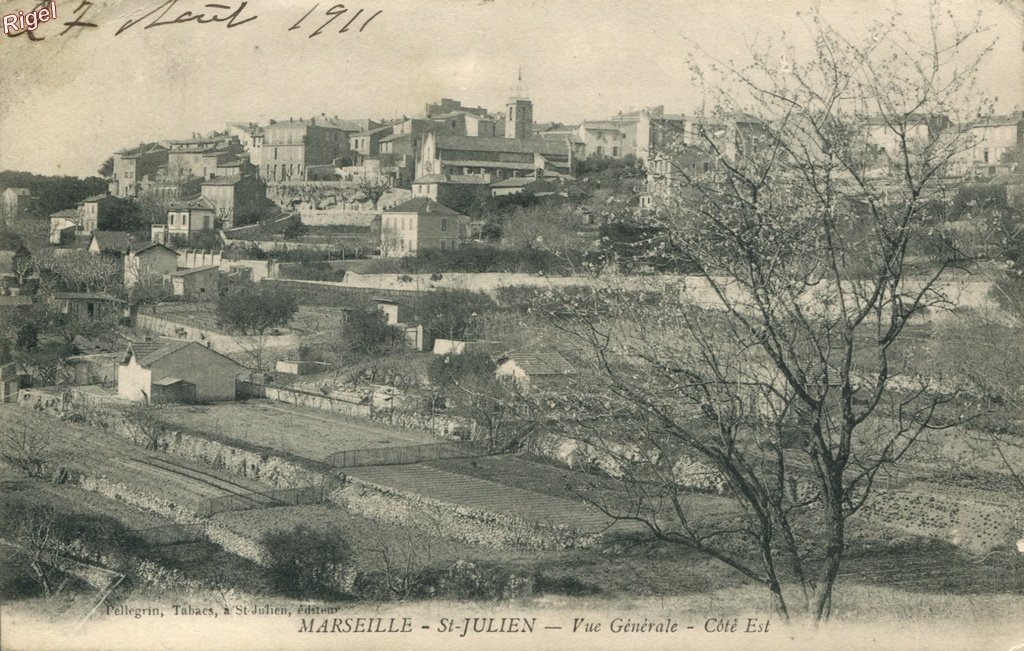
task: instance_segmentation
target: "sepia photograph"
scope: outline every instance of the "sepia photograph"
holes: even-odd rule
[[[0,648],[19,651],[383,649],[1024,651],[1024,0],[0,0]]]

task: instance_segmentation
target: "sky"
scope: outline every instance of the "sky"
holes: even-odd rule
[[[701,100],[686,63],[687,54],[701,49],[718,58],[744,60],[748,49],[786,36],[801,53],[809,45],[804,0],[356,0],[318,36],[311,37],[332,3],[308,0],[95,0],[81,19],[99,25],[60,33],[85,3],[80,0],[55,0],[58,17],[35,32],[45,40],[31,42],[24,35],[0,41],[0,168],[51,174],[90,175],[113,151],[145,141],[179,138],[223,128],[227,122],[309,117],[323,113],[349,118],[389,118],[422,113],[424,104],[446,96],[501,112],[520,69],[538,121],[575,122],[606,117],[639,106],[664,105],[669,112],[690,112]],[[1024,0],[957,0],[947,3],[958,23],[981,20],[994,47],[978,77],[980,92],[999,97],[994,107],[1001,113],[1024,107]],[[870,21],[898,9],[900,26],[924,38],[925,0],[821,0],[824,15],[856,39]],[[257,18],[229,29],[224,21],[145,27],[166,8],[165,21],[186,11],[226,16],[241,6],[236,22]],[[29,10],[37,0],[0,0],[0,14]],[[115,35],[124,22],[156,10],[148,18]],[[229,5],[231,10],[203,9],[206,1]],[[345,33],[337,33],[359,9],[364,10]],[[357,29],[378,10],[362,32]],[[288,29],[309,12],[296,29]]]

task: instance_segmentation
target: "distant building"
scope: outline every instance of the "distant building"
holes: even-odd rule
[[[121,198],[136,197],[142,190],[144,181],[148,178],[153,178],[161,167],[166,167],[168,160],[168,149],[158,143],[145,144],[141,143],[136,147],[116,152],[113,156],[113,168],[107,191],[112,195]]]
[[[35,209],[36,198],[31,195],[30,191],[24,188],[6,188],[0,195],[0,219],[8,223],[13,223],[15,220],[23,218]]]
[[[172,202],[168,208],[166,222],[162,224],[152,224],[151,229],[151,241],[168,244],[175,235],[186,238],[193,233],[201,230],[215,228],[217,211],[213,203],[201,195],[188,200]]]
[[[80,228],[81,222],[81,216],[78,210],[74,209],[66,209],[57,212],[50,215],[50,224],[48,240],[50,244],[57,245],[64,245],[71,244],[75,239],[75,233]]]
[[[226,134],[215,134],[210,136],[171,141],[166,166],[163,175],[165,179],[181,182],[194,178],[209,179],[216,177],[218,165],[222,162],[237,157],[244,149],[237,136]]]
[[[201,188],[201,196],[213,207],[215,218],[221,220],[223,228],[231,228],[237,225],[242,225],[238,218],[249,219],[253,213],[266,204],[266,185],[254,176],[237,176],[235,177],[220,177],[203,182]]]
[[[456,204],[461,204],[466,201],[467,197],[485,199],[489,194],[490,180],[489,176],[475,175],[432,174],[416,179],[412,184],[412,192],[414,197],[426,197],[445,205]]]
[[[560,183],[558,178],[549,178],[515,177],[501,180],[490,185],[490,192],[492,197],[509,196],[528,192],[538,196],[542,196],[554,194],[558,190]]]
[[[218,264],[174,271],[169,273],[173,295],[192,300],[214,300],[218,297],[220,278],[220,272]]]
[[[577,133],[578,137],[582,140],[586,156],[605,157],[618,159],[626,155],[635,153],[635,140],[631,147],[627,147],[627,136],[619,127],[619,123],[608,121],[590,121],[581,123]]]
[[[119,231],[93,231],[87,250],[91,253],[100,254],[119,258],[127,254],[130,249],[129,236],[127,232]]]
[[[884,116],[869,116],[865,123],[865,134],[869,143],[876,147],[881,155],[898,156],[902,149],[904,136],[911,151],[917,146],[935,141],[941,133],[952,126],[952,122],[945,115],[931,114],[912,114],[897,121]]]
[[[349,136],[349,148],[354,152],[362,156],[374,156],[380,153],[380,146],[381,140],[389,136],[393,135],[394,127],[390,125],[375,128],[371,130],[356,133]]]
[[[307,179],[307,171],[310,166],[330,164],[349,153],[349,134],[362,130],[352,125],[322,117],[308,120],[273,121],[263,129],[263,141],[258,154],[260,158],[252,160],[257,166],[259,177],[268,182],[302,181]]]
[[[141,282],[153,280],[163,280],[165,276],[177,270],[177,254],[174,250],[163,244],[152,242],[133,247],[124,258],[124,286],[130,287]]]
[[[571,174],[575,162],[573,149],[569,141],[535,138],[521,139],[456,136],[427,133],[421,146],[416,178],[437,174],[448,175],[477,175],[493,181],[515,176],[533,176],[540,170]]]
[[[969,124],[967,129],[972,141],[970,152],[970,163],[975,175],[991,177],[1001,173],[1017,171],[1017,160],[1013,157],[1024,152],[1024,110],[1008,115],[994,115],[981,117]]]
[[[110,195],[105,194],[87,197],[79,204],[80,222],[80,232],[90,234],[105,227],[114,205],[118,200]]]
[[[129,400],[151,403],[228,401],[235,399],[236,378],[245,369],[232,360],[197,342],[169,341],[130,342],[118,368],[118,395]]]
[[[683,145],[656,154],[647,164],[644,192],[640,195],[640,207],[645,208],[652,207],[656,201],[664,202],[669,200],[678,193],[689,179],[693,179],[711,171],[716,161],[702,149],[691,146]]]
[[[460,234],[463,224],[468,222],[468,218],[427,197],[419,197],[390,208],[383,213],[381,220],[381,256],[386,257],[400,257],[415,256],[420,250],[454,250],[460,240]]]
[[[563,357],[556,353],[535,353],[517,352],[498,357],[496,361],[495,377],[501,379],[508,379],[526,390],[540,381],[562,378],[576,373],[575,368]]]
[[[74,292],[76,293],[56,293],[51,296],[51,303],[55,304],[60,313],[75,317],[93,319],[118,318],[124,314],[125,301],[104,293]]]

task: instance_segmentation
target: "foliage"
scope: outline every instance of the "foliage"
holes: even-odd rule
[[[105,159],[97,171],[98,175],[103,178],[109,178],[113,175],[114,165],[114,160],[112,156]]]
[[[308,231],[308,227],[307,227],[299,221],[292,221],[282,230],[282,234],[285,239],[294,239],[304,234]]]
[[[607,473],[619,479],[620,496],[591,495],[592,502],[613,516],[640,523],[654,537],[716,559],[766,589],[782,618],[800,609],[816,620],[828,619],[846,547],[848,519],[872,499],[876,476],[898,464],[919,439],[950,424],[934,420],[935,411],[955,397],[915,372],[900,343],[908,322],[951,303],[938,282],[958,258],[941,248],[924,261],[909,256],[934,224],[927,207],[946,193],[941,180],[953,158],[968,145],[955,129],[918,135],[918,115],[955,115],[973,101],[973,77],[987,48],[973,49],[973,31],[959,32],[935,9],[926,43],[898,31],[896,18],[872,26],[866,38],[852,38],[828,24],[816,7],[808,19],[815,51],[802,61],[789,46],[764,45],[744,68],[718,60],[691,68],[708,93],[688,141],[668,144],[669,159],[694,147],[714,164],[703,170],[674,164],[665,192],[658,195],[652,220],[692,262],[697,276],[686,280],[686,303],[671,295],[653,306],[611,286],[578,302],[570,316],[546,311],[555,327],[580,347],[579,374],[565,378],[568,386],[528,397],[531,405],[583,449],[592,450]],[[710,515],[696,509],[677,473],[697,462],[718,476],[731,510]],[[896,145],[894,151],[873,149],[865,135],[864,120],[880,120]],[[945,37],[952,38],[961,62],[948,64]]]
[[[123,199],[115,197],[111,199],[106,207],[103,220],[103,230],[131,232],[135,232],[144,229],[147,225],[141,217],[141,210],[139,204],[133,199]]]
[[[344,334],[347,349],[351,352],[364,355],[378,357],[391,352],[403,342],[403,334],[398,327],[388,324],[386,315],[374,305],[369,305],[348,312],[344,328]]]
[[[432,337],[462,340],[477,333],[472,332],[476,320],[495,308],[494,302],[484,294],[466,290],[444,289],[425,293],[416,301],[416,312],[418,320]]]
[[[107,181],[98,177],[89,177],[85,179],[68,176],[48,176],[16,171],[1,171],[0,176],[0,190],[9,187],[25,187],[38,199],[37,212],[42,215],[49,215],[60,210],[73,208],[86,197],[104,193],[107,188]]]
[[[320,532],[304,525],[298,525],[292,530],[267,534],[261,541],[269,559],[268,573],[273,589],[283,595],[304,599],[315,598],[330,599],[342,596],[338,587],[342,573],[350,567],[353,552],[341,531]]]
[[[243,335],[263,335],[270,330],[287,326],[298,310],[298,305],[294,295],[282,288],[260,284],[248,283],[240,285],[220,298],[217,305],[217,315],[221,322]]]

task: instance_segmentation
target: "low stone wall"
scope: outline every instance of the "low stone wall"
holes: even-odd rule
[[[381,212],[370,210],[354,210],[343,208],[331,208],[319,210],[301,206],[298,210],[301,223],[310,226],[349,226],[370,227],[374,221],[380,216]]]
[[[234,353],[243,353],[254,348],[254,338],[228,335],[151,315],[139,314],[136,318],[136,325],[161,336],[202,343],[219,352],[227,354]],[[297,334],[265,336],[264,351],[297,351],[301,340]]]
[[[286,403],[330,412],[363,418],[371,418],[371,407],[345,400],[312,393],[279,387],[266,386],[264,389],[266,398]]]
[[[565,527],[551,527],[511,516],[472,509],[350,477],[345,486],[329,495],[330,500],[352,512],[374,519],[406,526],[413,524],[422,530],[437,532],[443,536],[471,543],[500,548],[527,549],[565,549],[591,546],[600,538],[600,534],[587,534]]]

